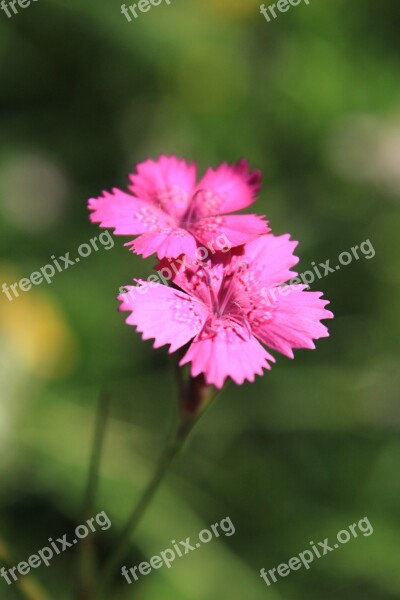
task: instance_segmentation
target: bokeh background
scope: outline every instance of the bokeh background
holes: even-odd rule
[[[370,261],[362,257],[313,285],[330,299],[336,319],[329,323],[332,337],[319,341],[316,352],[298,351],[294,362],[281,356],[275,367],[252,385],[228,386],[199,425],[184,456],[180,457],[133,541],[126,563],[130,567],[162,551],[171,541],[197,535],[200,530],[229,515],[236,527],[235,535],[212,543],[129,587],[124,582],[113,598],[151,600],[208,600],[212,598],[290,600],[312,599],[393,600],[400,597],[399,541],[400,523],[399,293],[400,289],[400,152],[399,3],[392,0],[311,0],[267,23],[254,0],[174,0],[128,24],[117,1],[39,0],[10,19],[0,12],[0,284],[18,281],[48,263],[51,255],[75,254],[78,246],[101,232],[87,220],[86,198],[127,183],[127,174],[144,158],[173,153],[198,162],[200,169],[245,157],[263,171],[264,185],[256,208],[267,215],[275,234],[289,232],[299,241],[300,270],[330,259],[335,265],[339,254],[369,238],[377,254]],[[98,554],[107,552],[153,466],[174,412],[175,386],[165,348],[155,351],[124,323],[115,299],[119,287],[151,272],[153,260],[143,262],[122,246],[126,239],[119,236],[112,250],[103,249],[11,302],[0,292],[0,548],[8,547],[19,562],[79,523],[99,390],[106,385],[113,399],[96,508],[107,512],[114,526],[97,537]],[[366,516],[375,528],[371,537],[362,537],[267,588],[259,576],[260,567],[273,568],[310,546]],[[75,548],[36,572],[54,600],[72,599]],[[15,600],[23,596],[0,579],[0,599]]]

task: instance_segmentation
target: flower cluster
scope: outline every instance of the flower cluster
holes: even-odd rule
[[[252,214],[229,214],[247,207],[253,203],[259,190],[261,177],[258,171],[250,172],[246,160],[233,165],[223,164],[217,169],[208,169],[203,178],[196,184],[196,166],[174,157],[161,156],[157,161],[148,160],[138,165],[136,174],[132,175],[128,193],[115,189],[89,201],[92,222],[114,229],[118,235],[139,236],[126,244],[136,253],[146,257],[156,253],[160,262],[156,268],[162,269],[168,261],[174,264],[170,285],[136,280],[136,286],[125,286],[126,292],[119,296],[120,310],[130,312],[126,322],[135,326],[144,339],[154,339],[154,348],[169,344],[169,352],[184,351],[179,365],[190,363],[191,376],[203,375],[207,384],[221,388],[228,377],[238,384],[262,374],[276,360],[261,344],[292,358],[294,348],[315,348],[313,340],[328,336],[327,328],[320,321],[334,316],[325,307],[328,301],[321,299],[322,293],[306,291],[306,286],[299,283],[286,285],[285,293],[272,302],[266,299],[265,291],[290,281],[298,274],[290,269],[299,261],[293,252],[297,244],[288,235],[274,236],[263,217]],[[212,247],[219,235],[229,240],[229,252],[214,252],[204,260],[199,260],[197,250],[202,246]]]

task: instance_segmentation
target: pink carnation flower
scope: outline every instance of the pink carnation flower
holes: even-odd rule
[[[257,171],[249,172],[248,163],[243,160],[234,165],[222,164],[216,170],[209,168],[200,182],[196,184],[196,166],[174,157],[161,156],[157,161],[149,160],[137,165],[137,174],[130,176],[129,194],[116,188],[110,193],[104,191],[102,197],[89,199],[89,208],[92,212],[91,221],[103,227],[113,228],[118,235],[140,235],[137,239],[126,244],[135,252],[146,258],[155,252],[160,259],[166,257],[175,258],[182,254],[194,257],[198,244],[212,249],[218,236],[225,234],[232,247],[247,243],[268,231],[267,222],[255,214],[237,215],[226,214],[245,208],[253,203],[260,186],[261,174]]]
[[[253,381],[256,374],[261,375],[275,360],[259,342],[291,358],[294,348],[315,348],[313,340],[329,336],[327,329],[320,320],[334,317],[325,307],[328,301],[321,299],[322,293],[305,291],[306,286],[301,284],[289,285],[273,295],[267,292],[294,277],[296,273],[290,270],[299,260],[292,254],[297,242],[290,241],[290,235],[275,236],[269,233],[248,244],[242,249],[224,257],[224,262],[208,261],[202,264],[175,261],[174,288],[155,282],[138,281],[138,286],[127,286],[127,292],[119,296],[121,303],[120,310],[132,312],[125,321],[143,334],[143,339],[155,339],[154,348],[169,343],[171,353],[189,344],[180,364],[191,363],[191,373],[193,377],[204,374],[207,383],[221,388],[228,376],[240,385],[246,380]]]

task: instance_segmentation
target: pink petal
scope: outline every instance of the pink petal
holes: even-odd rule
[[[226,215],[204,218],[192,225],[190,230],[200,243],[207,248],[212,248],[216,250],[224,249],[228,247],[227,240],[229,243],[229,247],[235,247],[252,241],[261,235],[268,232],[268,226],[266,221],[262,217],[251,214],[246,215]],[[225,236],[225,240],[221,237]]]
[[[171,218],[155,206],[145,201],[136,199],[129,194],[117,189],[113,189],[112,193],[104,192],[102,197],[89,199],[88,209],[94,212],[89,216],[92,223],[100,223],[101,227],[106,227],[113,228],[118,235],[133,235],[151,231],[167,226],[171,224]]]
[[[153,232],[145,233],[132,242],[125,244],[129,247],[136,253],[146,258],[156,252],[159,259],[166,257],[175,258],[183,254],[190,256],[194,256],[197,245],[193,236],[185,230],[180,228],[164,228],[161,230]]]
[[[150,159],[137,165],[137,174],[132,174],[130,177],[132,183],[129,188],[136,197],[151,202],[178,220],[185,212],[195,190],[196,178],[196,166],[194,163],[190,164],[173,156],[169,157],[165,156],[160,156],[156,162]]]
[[[126,319],[126,323],[137,327],[137,331],[143,334],[142,339],[146,340],[155,338],[154,347],[157,348],[166,344],[170,345],[170,354],[183,346],[196,336],[201,330],[208,315],[206,307],[185,293],[156,282],[146,282],[138,279],[138,286],[126,286],[127,292],[117,297],[121,302],[120,311],[132,311]]]
[[[294,286],[284,286],[281,291],[286,295],[279,294],[279,287],[275,291],[275,300],[271,297],[269,311],[265,313],[265,319],[264,323],[260,321],[251,324],[251,328],[254,334],[270,348],[278,351],[290,358],[294,357],[292,349],[297,348],[315,349],[314,340],[329,336],[328,329],[319,321],[332,318],[333,314],[324,308],[329,302],[321,298],[322,292],[308,292],[303,290],[307,287],[299,284]]]
[[[245,380],[254,381],[256,375],[262,375],[264,369],[271,369],[268,361],[275,362],[275,360],[244,327],[238,326],[228,328],[221,322],[219,326],[215,322],[216,331],[210,334],[204,331],[192,343],[180,363],[182,365],[191,362],[191,374],[194,378],[202,372],[205,376],[206,382],[219,388],[223,387],[226,378],[231,377],[235,383],[242,384]]]
[[[297,273],[290,269],[300,261],[293,253],[299,242],[290,240],[290,234],[285,234],[280,236],[276,236],[272,234],[262,236],[246,245],[241,260],[250,265],[250,272],[257,272],[257,284],[260,290],[267,290],[296,276]]]
[[[209,168],[200,182],[197,187],[195,200],[196,204],[196,213],[200,216],[211,216],[239,210],[250,205],[255,201],[255,197],[259,190],[261,181],[261,173],[258,171],[249,172],[249,166],[247,161],[241,160],[236,165],[221,164],[216,170]]]

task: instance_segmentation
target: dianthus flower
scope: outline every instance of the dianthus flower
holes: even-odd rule
[[[170,353],[185,347],[185,353],[179,365],[190,364],[192,378],[203,373],[206,383],[221,388],[228,377],[238,384],[262,374],[264,369],[270,369],[275,359],[262,344],[293,359],[293,348],[315,348],[313,340],[328,336],[328,331],[320,320],[332,318],[332,313],[324,308],[328,302],[322,299],[320,292],[306,291],[306,285],[288,283],[284,291],[270,299],[267,291],[288,281],[297,274],[290,269],[299,261],[293,252],[297,242],[291,241],[289,235],[276,236],[267,234],[222,257],[213,257],[202,262],[178,261],[172,279],[173,286],[137,280],[137,286],[126,286],[127,291],[119,296],[121,311],[131,311],[125,322],[136,327],[144,339],[154,339],[154,348],[168,344]]]
[[[209,168],[202,179],[196,184],[196,165],[174,157],[161,156],[157,161],[147,160],[137,165],[137,173],[130,176],[131,183],[128,187],[128,193],[115,188],[110,193],[105,191],[101,197],[89,199],[90,221],[114,229],[116,235],[140,236],[126,244],[136,253],[146,257],[156,253],[159,259],[166,257],[176,258],[182,254],[194,258],[197,246],[212,248],[216,238],[223,234],[228,237],[233,248],[255,239],[268,231],[267,223],[262,217],[252,214],[229,215],[252,204],[259,189],[261,177],[259,171],[249,171],[248,163],[242,160],[232,166],[224,162],[216,169]]]

